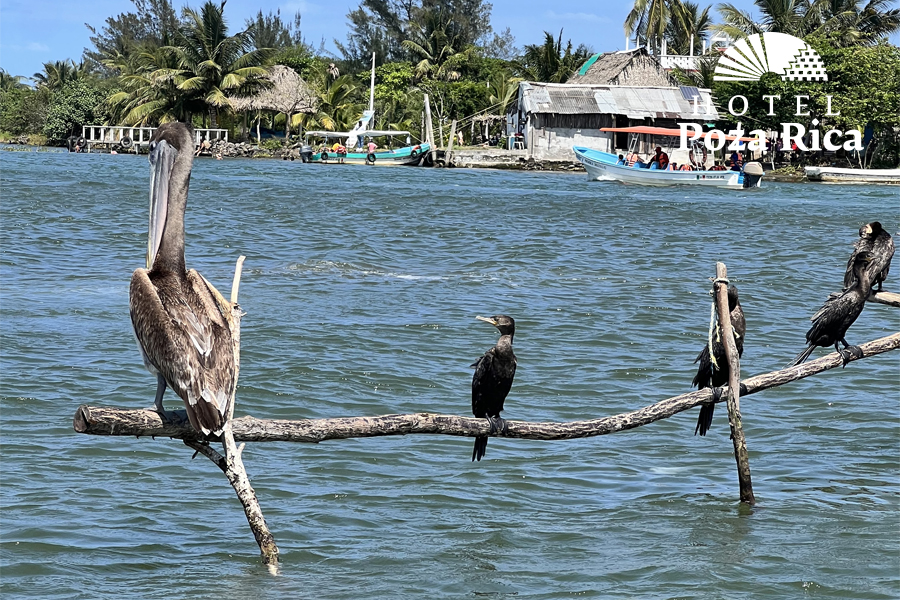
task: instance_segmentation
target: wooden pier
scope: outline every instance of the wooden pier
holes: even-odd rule
[[[108,151],[118,146],[127,151],[133,150],[136,154],[139,147],[148,145],[156,127],[151,127],[96,125],[85,125],[82,134],[84,151],[90,152],[96,146]],[[195,128],[194,133],[195,137],[194,141],[195,147],[199,146],[202,139],[207,139],[210,143],[220,140],[228,141],[228,129]]]

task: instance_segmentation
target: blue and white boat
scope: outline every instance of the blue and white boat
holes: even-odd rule
[[[655,163],[651,164],[633,160],[631,165],[622,160],[615,154],[578,146],[572,147],[578,160],[584,165],[590,180],[609,180],[627,183],[653,186],[688,185],[737,189],[760,187],[764,169],[756,162],[749,162],[740,170],[713,170],[705,168],[706,152],[698,147],[696,161],[692,152],[692,170],[658,170]],[[627,128],[605,128],[600,131],[627,132],[633,134],[629,146],[629,155],[633,154],[639,135],[667,136],[677,137],[681,135],[681,130],[650,127],[631,127]],[[729,136],[725,139],[736,139]]]

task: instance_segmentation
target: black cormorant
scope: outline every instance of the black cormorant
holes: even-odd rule
[[[514,319],[505,315],[499,315],[488,318],[478,316],[477,319],[490,323],[498,329],[501,335],[496,345],[490,349],[471,366],[475,368],[472,384],[472,410],[475,417],[488,418],[492,433],[506,430],[506,423],[500,416],[506,398],[511,388],[516,369],[516,358],[512,347],[515,325]],[[475,441],[472,460],[479,461],[485,454],[488,441],[488,436],[478,436]]]
[[[833,345],[842,358],[845,367],[850,358],[838,346],[839,341],[848,352],[860,357],[862,353],[858,347],[849,345],[845,339],[846,332],[862,312],[871,289],[871,282],[866,275],[866,269],[873,259],[872,252],[864,251],[856,254],[853,265],[854,279],[852,286],[838,293],[832,293],[818,312],[810,319],[814,323],[805,336],[809,346],[787,366],[793,366],[804,362],[817,346],[828,347]]]
[[[888,275],[892,257],[894,253],[894,243],[889,233],[876,221],[862,226],[859,230],[859,238],[854,245],[854,250],[849,259],[847,265],[844,280],[844,289],[851,288],[855,280],[853,266],[856,256],[862,252],[871,252],[873,256],[871,262],[866,266],[865,273],[873,289],[877,284],[877,290],[881,291],[883,282]]]
[[[150,141],[150,222],[147,263],[148,269],[138,268],[132,276],[130,291],[130,312],[135,334],[146,368],[157,377],[156,408],[166,421],[162,400],[167,384],[183,399],[192,428],[206,436],[220,434],[227,418],[234,382],[235,360],[231,333],[222,308],[204,278],[195,270],[186,271],[184,253],[184,217],[194,152],[192,131],[184,123],[166,123],[157,129]]]
[[[699,364],[698,370],[692,382],[699,389],[712,388],[713,398],[710,403],[701,405],[695,433],[705,436],[711,425],[716,403],[722,395],[721,387],[729,383],[730,369],[725,350],[725,345],[722,336],[721,325],[717,324],[713,336],[712,345],[715,364],[710,360],[709,342],[706,344],[694,362]],[[738,296],[738,289],[733,285],[728,285],[728,299],[730,319],[739,356],[742,355],[746,325],[743,311]]]

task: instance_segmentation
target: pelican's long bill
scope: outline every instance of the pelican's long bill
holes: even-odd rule
[[[163,140],[159,140],[150,150],[149,160],[151,165],[150,186],[150,208],[148,242],[147,269],[151,269],[160,247],[167,216],[169,189],[169,182],[172,169],[178,150]]]

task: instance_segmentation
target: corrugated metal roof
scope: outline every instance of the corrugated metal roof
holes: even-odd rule
[[[699,89],[701,115],[694,115],[692,102],[684,98],[679,88],[613,86],[601,85],[548,84],[532,82],[521,82],[519,90],[519,108],[527,113],[582,114],[619,114],[636,119],[647,118],[690,119],[705,118],[715,120],[719,114],[706,115],[702,113],[711,91]]]

